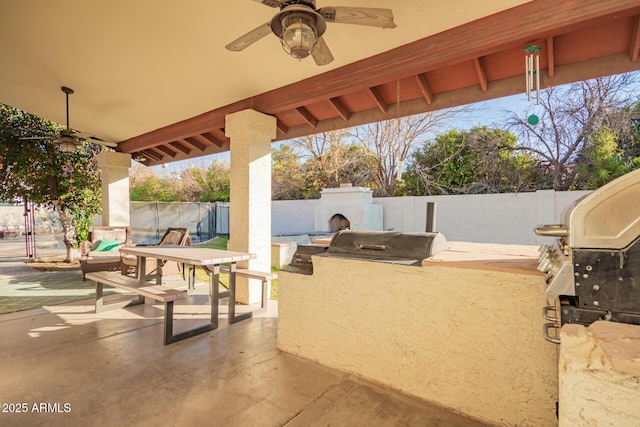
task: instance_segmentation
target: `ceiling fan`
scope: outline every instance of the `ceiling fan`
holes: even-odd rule
[[[20,138],[26,140],[52,139],[54,143],[58,144],[62,152],[69,154],[74,152],[81,145],[81,141],[85,140],[91,143],[111,147],[116,147],[117,143],[107,142],[88,133],[76,132],[69,127],[69,96],[75,92],[68,87],[62,86],[61,89],[66,95],[66,128],[60,131],[58,135],[45,137],[32,137]]]
[[[225,48],[231,51],[240,51],[261,39],[272,32],[278,37],[285,51],[294,58],[302,60],[311,54],[317,65],[325,65],[331,63],[334,58],[322,36],[325,32],[327,23],[339,23],[352,24],[385,28],[396,28],[391,9],[356,7],[325,7],[317,9],[315,0],[252,0],[267,6],[281,9],[274,16],[271,21],[261,25],[230,43]]]

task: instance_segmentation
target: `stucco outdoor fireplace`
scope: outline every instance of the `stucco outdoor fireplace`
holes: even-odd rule
[[[349,184],[342,184],[340,188],[326,188],[321,193],[320,204],[315,210],[314,231],[329,232],[334,232],[344,229],[376,231],[383,230],[383,206],[373,204],[373,195],[371,189],[364,187],[354,187]]]

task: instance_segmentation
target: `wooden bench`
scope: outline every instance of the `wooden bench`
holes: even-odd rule
[[[268,286],[270,281],[278,277],[276,273],[257,271],[253,270],[236,268],[236,276],[258,279],[262,281],[262,289],[261,308],[258,312],[263,312],[267,310],[268,294]],[[235,301],[231,301],[231,299],[235,300],[235,292],[232,297],[231,287],[220,283],[228,291],[219,292],[219,298],[230,297],[229,306],[229,315],[228,319],[230,324],[232,324],[252,317],[253,312],[247,312],[235,315]],[[195,267],[190,267],[189,279],[190,283],[195,281]],[[201,266],[209,276],[213,275],[214,269],[209,266]],[[220,272],[230,273],[230,267],[226,265],[219,265]]]
[[[242,277],[260,280],[262,281],[262,291],[261,308],[266,310],[267,306],[267,302],[269,298],[268,291],[268,286],[270,281],[278,278],[277,273],[269,272],[264,272],[253,270],[246,269],[236,268],[236,275]],[[228,273],[231,269],[227,266],[221,266],[221,271]]]
[[[164,319],[164,343],[165,345],[218,328],[218,305],[217,296],[211,300],[211,323],[173,335],[173,302],[188,297],[186,290],[178,290],[144,281],[133,277],[125,276],[118,272],[101,271],[86,273],[87,279],[96,281],[96,313],[100,312],[144,303],[145,297],[164,303],[165,308]],[[116,303],[104,304],[103,286],[105,285],[121,289],[139,295],[136,300],[121,301]]]

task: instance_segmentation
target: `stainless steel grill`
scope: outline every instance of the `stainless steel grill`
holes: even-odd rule
[[[447,249],[447,240],[442,234],[435,232],[423,232],[409,233],[343,230],[334,235],[329,245],[300,245],[293,257],[292,263],[287,271],[305,274],[312,274],[313,270],[311,255],[338,258],[357,259],[361,260],[419,266],[424,258],[428,258],[441,251]]]
[[[558,339],[550,336],[549,330],[567,323],[577,323],[587,325],[601,319],[625,323],[640,324],[640,169],[615,180],[573,203],[563,214],[563,223],[536,227],[535,234],[542,236],[550,236],[559,238],[554,245],[543,245],[540,249],[540,260],[538,269],[546,273],[547,290],[546,297],[553,304],[544,308],[544,317],[551,322],[544,326],[545,338],[556,343]]]

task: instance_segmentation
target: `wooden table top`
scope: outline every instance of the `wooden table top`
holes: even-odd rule
[[[245,261],[256,258],[255,254],[217,249],[172,245],[162,245],[160,246],[137,246],[121,248],[120,251],[122,254],[159,259],[200,266]]]

